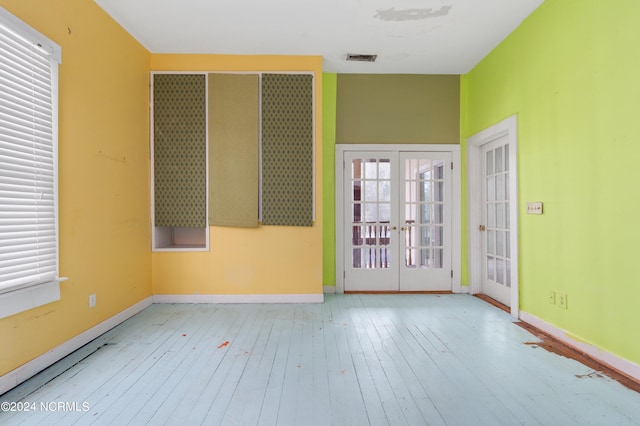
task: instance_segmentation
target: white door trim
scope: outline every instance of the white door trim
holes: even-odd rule
[[[517,319],[519,314],[518,247],[518,225],[517,160],[517,117],[514,115],[468,138],[466,146],[467,156],[467,193],[468,227],[469,284],[471,294],[479,294],[482,289],[482,261],[481,257],[482,247],[482,241],[479,229],[482,213],[481,197],[482,191],[482,168],[481,147],[485,144],[507,135],[509,146],[509,163],[512,167],[509,173],[509,191],[511,200],[509,213],[510,225],[510,242],[512,262],[511,269],[511,316]]]
[[[468,287],[462,287],[460,279],[461,269],[461,177],[460,146],[451,144],[336,144],[335,177],[335,202],[336,208],[335,213],[336,235],[336,293],[344,293],[344,224],[343,218],[344,202],[343,182],[345,169],[344,162],[344,152],[354,152],[379,151],[402,152],[450,152],[453,165],[452,176],[452,268],[453,272],[452,285],[452,293],[468,293]]]

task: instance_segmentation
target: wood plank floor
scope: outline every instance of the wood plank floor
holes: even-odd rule
[[[291,305],[153,305],[23,384],[0,397],[0,402],[27,405],[35,412],[0,412],[0,425],[350,425],[615,425],[640,424],[640,395],[576,361],[548,352],[530,343],[538,341],[532,334],[512,323],[510,315],[477,298],[465,295],[327,295],[325,304]]]

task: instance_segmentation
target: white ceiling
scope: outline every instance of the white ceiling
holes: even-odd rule
[[[463,74],[469,71],[523,21],[544,0],[94,0],[152,53],[263,54],[302,55],[319,55],[323,57],[323,69],[328,72],[349,73]],[[347,53],[379,55],[375,63],[345,61]]]

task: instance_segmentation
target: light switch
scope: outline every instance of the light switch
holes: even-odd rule
[[[541,202],[528,202],[527,205],[527,214],[536,214],[540,215],[543,214],[543,203]]]

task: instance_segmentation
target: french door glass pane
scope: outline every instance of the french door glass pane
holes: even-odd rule
[[[377,188],[378,182],[374,180],[375,181],[365,181],[365,187],[364,185],[365,191],[365,201],[376,201],[377,199]]]
[[[491,202],[495,201],[495,179],[492,175],[487,178],[486,186],[487,184],[486,192],[487,198],[486,202]]]
[[[444,222],[444,205],[442,204],[437,204],[433,206],[433,223],[436,224],[443,224]]]
[[[490,228],[494,228],[495,226],[495,208],[494,204],[490,203],[486,203],[487,217],[487,227]]]
[[[502,256],[504,255],[503,250],[504,247],[503,242],[504,232],[499,230],[497,231],[496,232],[496,253],[494,253],[498,256]]]
[[[361,226],[353,226],[352,229],[352,246],[359,246],[363,245],[364,240],[363,239],[363,230]]]
[[[415,206],[411,206],[411,210],[407,212],[405,223],[407,225],[411,225],[416,223],[420,223],[420,219],[415,215],[417,214]]]
[[[433,207],[429,204],[422,204],[420,207],[421,213],[420,217],[422,225],[423,224],[427,224],[431,223],[431,207]]]
[[[420,234],[421,238],[420,243],[421,246],[429,246],[430,242],[433,237],[431,231],[433,229],[427,226],[422,226]]]
[[[493,152],[489,150],[486,154],[486,173],[487,175],[491,175],[494,173],[493,168]]]
[[[379,163],[379,174],[378,178],[381,179],[387,179],[387,180],[391,178],[391,167],[390,160],[386,159],[380,159],[378,165]]]
[[[492,256],[487,256],[487,279],[492,280],[490,281],[495,281],[495,258],[491,257]]]
[[[353,182],[352,187],[352,200],[355,201],[362,201],[361,195],[362,187],[362,181],[358,180],[357,180]]]
[[[425,177],[425,179],[432,179],[431,175],[432,173],[432,167],[431,160],[427,159],[420,159],[419,162],[419,170],[429,177]]]
[[[368,179],[376,179],[378,174],[378,164],[376,160],[374,159],[370,159],[365,161],[365,178]]]
[[[434,160],[433,165],[434,163],[434,179],[439,180],[445,179],[444,178],[444,172],[445,162],[442,160]]]
[[[427,249],[420,249],[420,266],[425,268],[438,269],[443,267],[443,248]]]
[[[422,249],[420,250],[421,256],[421,260],[420,265],[423,266],[428,267],[431,262],[430,261],[430,250],[428,249]]]
[[[375,268],[376,264],[376,252],[375,248],[367,248],[365,251],[365,268],[370,269],[371,269]]]
[[[416,170],[417,170],[417,160],[412,159],[408,159],[405,163],[405,175],[404,177],[405,181],[409,181],[409,180],[413,179],[412,173]]]
[[[505,283],[504,278],[504,260],[499,258],[495,260],[496,262],[496,279],[495,281],[500,284],[504,284]]]
[[[504,171],[509,171],[509,145],[507,144],[508,145],[504,145],[504,165],[505,163]]]
[[[362,249],[360,248],[353,248],[352,251],[352,266],[354,269],[358,269],[362,268]]]
[[[495,205],[496,213],[496,227],[499,228],[503,228],[504,226],[504,206],[502,203],[498,203]]]
[[[423,182],[422,187],[420,202],[428,202],[432,201],[432,196],[431,185],[427,182]]]
[[[353,204],[352,215],[352,222],[355,223],[360,223],[362,219],[362,204],[356,203]]]
[[[370,203],[366,203],[368,204],[365,204],[365,221],[368,223],[376,222],[377,220],[377,204]]]
[[[490,254],[495,254],[495,231],[491,230],[489,230],[485,233],[487,233],[487,253]]]
[[[510,213],[510,207],[508,202],[506,203],[505,204],[505,227],[506,229],[510,229],[510,216],[509,211]]]
[[[378,187],[379,192],[378,195],[378,201],[383,202],[390,202],[391,198],[391,182],[388,180],[383,180],[385,181],[380,181]]]
[[[505,200],[507,200],[507,202],[510,198],[509,190],[509,174],[507,173],[504,174],[505,184]]]
[[[381,248],[380,251],[380,268],[384,269],[388,269],[390,266],[390,261],[389,263],[390,257],[390,249],[388,248]]]
[[[407,248],[406,250],[406,254],[405,258],[406,262],[405,261],[405,266],[411,268],[416,267],[416,251],[415,249]]]
[[[434,201],[439,202],[443,202],[444,200],[444,182],[435,182],[434,187]]]
[[[434,269],[441,269],[444,267],[443,262],[443,248],[434,248],[436,249],[432,249],[433,257],[433,262],[431,266]]]
[[[362,178],[363,174],[363,160],[361,159],[354,159],[352,162],[352,171],[351,178],[354,179],[358,179]]]
[[[505,179],[503,174],[501,174],[496,176],[496,199],[497,201],[501,201],[505,200]]]
[[[433,232],[432,231],[433,236],[432,245],[437,246],[443,246],[444,238],[444,228],[441,226],[437,226],[432,228]]]
[[[381,223],[386,223],[390,222],[391,216],[391,204],[389,203],[381,203],[379,206],[379,218]]]

